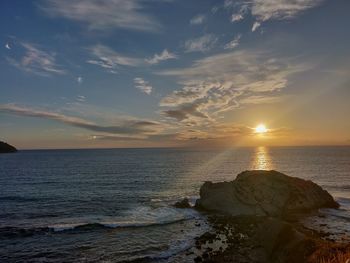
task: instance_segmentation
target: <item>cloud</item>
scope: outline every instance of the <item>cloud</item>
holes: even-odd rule
[[[78,75],[77,80],[78,84],[81,84],[83,81],[83,77],[79,76]]]
[[[225,124],[221,123],[215,124],[208,126],[204,129],[199,128],[195,128],[185,129],[178,133],[177,138],[178,140],[189,141],[196,141],[200,143],[205,145],[211,142],[215,145],[217,143],[221,141],[227,144],[229,140],[236,138],[236,139],[240,139],[244,137],[251,136],[254,134],[254,128],[247,127],[247,126],[235,123],[230,122]]]
[[[260,21],[265,21],[273,19],[283,20],[284,19],[290,19],[295,17],[306,10],[314,7],[322,3],[324,0],[253,0],[251,6],[251,14],[255,17]]]
[[[77,101],[80,102],[85,102],[86,101],[86,97],[82,95],[78,95],[77,97]]]
[[[208,51],[214,47],[217,41],[217,39],[214,35],[210,34],[207,34],[203,36],[198,38],[187,40],[184,45],[185,49],[185,52],[203,52]]]
[[[137,77],[138,78],[134,78],[135,87],[144,93],[147,93],[145,94],[150,95],[152,91],[152,87],[148,82],[141,78]]]
[[[232,23],[237,22],[243,20],[246,14],[249,10],[249,6],[248,5],[243,3],[239,7],[239,9],[237,13],[233,13],[231,16],[231,21]],[[229,8],[233,8],[237,6],[237,3],[231,2],[233,4],[229,5]]]
[[[162,113],[167,117],[174,118],[180,121],[184,120],[190,117],[190,116],[194,117],[203,118],[208,118],[208,116],[207,116],[198,110],[199,105],[193,104],[187,104],[183,105],[182,104],[179,108],[172,110],[164,110]]]
[[[139,140],[143,140],[149,138],[146,136],[140,135],[142,136],[136,135],[131,136],[123,135],[125,136],[117,135],[113,135],[99,134],[90,135],[93,140],[105,140],[112,141],[110,140],[122,141]]]
[[[94,58],[87,61],[87,63],[94,64],[106,69],[111,73],[117,73],[117,69],[121,66],[135,67],[142,64],[143,60],[141,59],[129,57],[121,55],[110,48],[106,46],[100,44],[94,46],[90,48],[91,54]]]
[[[177,59],[177,55],[173,53],[167,51],[169,50],[165,49],[160,54],[156,54],[151,58],[144,60],[148,63],[153,65],[154,64],[158,64],[159,62],[171,59]]]
[[[142,13],[144,1],[138,0],[46,0],[41,2],[40,9],[42,10],[48,15],[52,17],[61,17],[79,22],[85,25],[87,25],[90,30],[110,30],[118,28],[145,31],[156,31],[160,29],[159,23],[152,17],[146,14]]]
[[[218,120],[220,116],[226,112],[239,108],[243,105],[276,102],[276,98],[272,98],[271,95],[288,86],[288,78],[298,72],[306,71],[310,66],[294,62],[294,60],[285,57],[277,59],[273,58],[271,53],[258,50],[241,50],[228,52],[211,56],[195,61],[191,67],[161,71],[157,74],[169,76],[175,76],[179,78],[179,83],[183,88],[174,91],[163,98],[160,102],[160,106],[167,109],[163,109],[163,114],[182,122],[190,122],[196,125],[209,121]]]
[[[239,34],[235,36],[233,40],[228,43],[224,46],[224,49],[231,49],[235,48],[239,45],[239,41],[240,41],[242,35],[240,34]]]
[[[24,54],[21,58],[17,59],[7,57],[7,59],[10,64],[16,67],[21,70],[43,76],[49,76],[53,74],[63,74],[67,73],[56,63],[56,53],[49,53],[39,49],[38,47],[32,44],[26,43],[20,43],[24,50]]]
[[[253,26],[252,32],[253,31],[258,28],[257,23],[261,23],[269,20],[280,20],[291,19],[296,17],[302,13],[307,10],[315,7],[321,4],[325,0],[244,0],[239,2],[231,0],[225,2],[224,7],[227,9],[239,9],[231,16],[231,22],[241,21],[249,10],[251,14],[256,20],[255,27]]]
[[[194,17],[190,20],[190,24],[193,25],[198,25],[203,24],[206,19],[206,16],[202,14],[201,14],[199,15],[198,15]]]
[[[6,49],[11,50],[10,44],[8,43],[6,43],[5,46]]]
[[[116,141],[135,141],[143,140],[147,139],[147,141],[157,142],[161,142],[164,147],[164,142],[174,142],[180,139],[179,137],[178,139],[179,133],[159,133],[157,134],[152,134],[147,136],[137,135],[127,136],[99,134],[94,135],[90,136],[95,140]],[[175,146],[179,146],[177,141]]]
[[[241,99],[240,100],[240,104],[258,104],[275,103],[281,101],[281,98],[276,96],[268,96],[254,95],[252,96],[245,97]]]
[[[255,21],[252,27],[251,31],[253,32],[257,31],[255,30],[258,29],[261,25],[261,23],[256,21]]]
[[[241,14],[232,14],[231,18],[231,22],[236,22],[244,19],[243,15]]]
[[[222,146],[226,147],[234,143],[238,145],[240,144],[244,145],[252,141],[252,137],[256,137],[255,127],[251,127],[237,123],[231,122],[223,123],[212,124],[204,127],[194,128],[186,128],[173,135],[176,139],[178,143],[184,141],[187,146],[197,146],[201,147],[214,146]],[[285,136],[291,131],[283,126],[279,128],[269,129],[265,136],[269,138],[273,138]]]
[[[29,117],[33,117],[57,121],[68,125],[76,127],[81,128],[95,132],[101,132],[109,134],[124,135],[124,134],[131,135],[139,134],[147,135],[157,133],[161,128],[161,124],[157,122],[145,120],[131,119],[121,120],[118,124],[114,125],[100,125],[90,121],[80,118],[66,115],[54,112],[45,111],[22,107],[12,104],[4,104],[0,106],[0,113],[10,114],[20,116]]]

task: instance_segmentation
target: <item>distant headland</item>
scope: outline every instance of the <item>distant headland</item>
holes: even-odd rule
[[[0,141],[0,153],[12,153],[17,152],[17,149],[13,146],[5,142]]]

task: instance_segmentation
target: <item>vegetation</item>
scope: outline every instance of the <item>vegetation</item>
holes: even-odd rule
[[[343,244],[335,243],[337,244],[331,243],[327,243],[327,244],[320,246],[309,258],[309,259],[308,263],[350,263],[350,244]]]

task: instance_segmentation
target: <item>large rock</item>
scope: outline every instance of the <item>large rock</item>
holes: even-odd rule
[[[234,181],[217,183],[205,182],[200,190],[200,198],[196,203],[196,208],[217,212],[234,216],[286,216],[293,213],[306,212],[320,208],[335,208],[339,207],[330,194],[319,186],[311,181],[307,181],[296,177],[291,177],[276,171],[270,171],[254,170],[240,173]]]
[[[0,141],[0,153],[8,153],[17,152],[17,149],[14,147],[4,142]]]

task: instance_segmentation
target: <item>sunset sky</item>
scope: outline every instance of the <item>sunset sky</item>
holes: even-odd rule
[[[37,1],[1,0],[0,5],[0,77],[0,138],[22,149],[41,148],[147,147],[188,146],[332,145],[350,145],[350,1],[346,0],[210,0],[47,0]],[[256,127],[260,124],[266,125],[267,132],[257,133]]]

